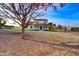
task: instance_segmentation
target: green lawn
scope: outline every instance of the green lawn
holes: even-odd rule
[[[21,29],[18,27],[14,27],[16,28],[8,29],[4,29],[4,31],[9,32],[21,32]]]
[[[16,28],[8,29],[4,29],[5,32],[21,32],[22,30],[18,27],[14,27]],[[25,32],[36,32],[36,30],[26,30],[25,28]]]
[[[48,32],[56,32],[56,30],[45,30]]]
[[[17,27],[15,27],[11,29],[4,29],[4,31],[9,32],[21,32],[21,28]],[[25,28],[25,32],[36,32],[40,30],[26,30]],[[54,30],[46,30],[46,32],[57,32]]]

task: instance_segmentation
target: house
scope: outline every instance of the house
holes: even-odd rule
[[[71,27],[69,26],[67,27],[66,28],[67,31],[71,31]]]
[[[67,27],[66,30],[69,31],[79,31],[79,26],[75,26],[71,27]]]
[[[28,26],[27,29],[32,30],[48,30],[49,29],[48,26],[48,20],[46,19],[35,19],[31,21],[30,21]]]

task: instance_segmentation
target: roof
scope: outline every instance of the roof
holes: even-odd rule
[[[49,21],[46,19],[33,19],[36,20],[45,21]]]

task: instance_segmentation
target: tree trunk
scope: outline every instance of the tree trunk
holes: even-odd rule
[[[25,22],[26,21],[22,20],[22,39],[26,38],[25,37]]]
[[[22,22],[22,39],[26,38],[25,37],[25,28],[27,28],[28,24],[28,23],[29,22],[25,23],[25,19],[23,19]]]
[[[24,37],[25,35],[25,29],[22,25],[22,39],[26,38]]]

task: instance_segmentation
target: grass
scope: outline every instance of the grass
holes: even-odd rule
[[[26,32],[36,32],[40,30],[38,30],[26,30]]]
[[[69,55],[67,56],[72,55],[79,55],[79,50],[76,49],[71,48],[71,47],[74,46],[74,47],[75,48],[75,45],[76,46],[74,42],[77,41],[79,42],[79,40],[75,37],[73,36],[77,36],[75,35],[67,35],[70,33],[65,34],[67,33],[57,32],[46,32],[42,31],[44,32],[27,32],[26,35],[26,39],[23,40],[19,34],[11,34],[11,33],[7,35],[5,34],[0,34],[0,55],[17,55],[15,56],[19,55],[23,56],[21,55],[25,56],[23,55],[28,56],[26,55],[33,56],[40,56],[40,55],[44,56],[48,55],[46,56],[54,56],[52,55],[57,56],[61,56],[59,55],[63,56],[64,54],[65,56]],[[70,41],[72,42],[70,44],[68,43],[65,44],[69,44],[69,45],[70,49],[69,47],[68,49],[65,45],[63,46],[58,46],[62,43],[60,42],[66,42],[64,41],[69,42]],[[73,37],[75,38],[71,40],[73,41],[71,41],[70,37],[73,38]],[[47,43],[42,43],[44,42],[49,42]],[[48,43],[52,43],[52,44],[48,44]],[[56,45],[52,45],[54,44],[58,44]],[[72,45],[71,44],[72,43],[74,45]],[[77,37],[79,37],[78,35]],[[70,47],[70,45],[72,46]],[[33,41],[34,40],[36,41]],[[40,41],[42,42],[39,42]]]
[[[14,28],[10,29],[4,29],[5,32],[21,32],[23,31],[19,28]],[[25,32],[38,32],[35,30],[26,30],[25,28]]]
[[[21,28],[17,27],[15,27],[11,29],[4,29],[4,31],[9,32],[21,32],[22,31]],[[25,32],[36,32],[41,30],[29,30],[25,29]],[[43,30],[46,32],[57,32],[54,30]]]
[[[19,27],[15,27],[11,29],[4,29],[4,31],[9,32],[21,32],[21,29]]]
[[[51,32],[56,32],[56,30],[46,30],[44,31]]]

